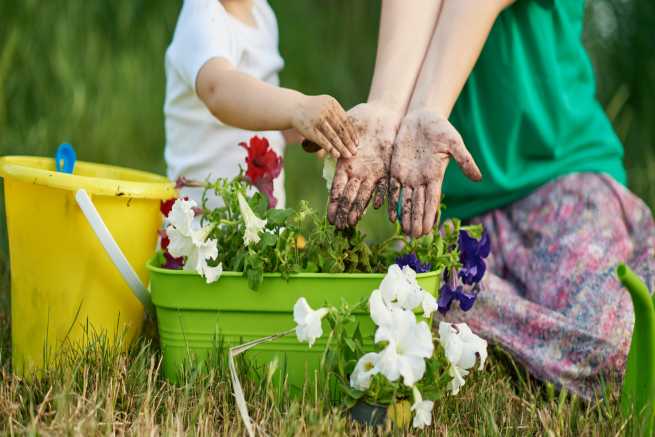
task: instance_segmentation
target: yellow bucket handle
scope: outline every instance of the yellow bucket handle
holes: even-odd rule
[[[80,189],[76,191],[75,198],[84,215],[99,241],[109,257],[137,299],[143,304],[146,315],[153,315],[153,308],[149,293],[135,272],[110,232],[85,189]]]

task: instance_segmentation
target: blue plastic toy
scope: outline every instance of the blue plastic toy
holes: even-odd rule
[[[62,143],[58,148],[55,155],[55,159],[56,171],[71,174],[73,173],[77,157],[76,158],[76,153],[72,145],[67,143]]]

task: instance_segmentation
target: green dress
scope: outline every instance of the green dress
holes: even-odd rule
[[[458,130],[482,171],[483,181],[475,183],[468,180],[454,162],[448,167],[443,188],[448,215],[466,219],[508,204],[525,196],[538,187],[562,175],[574,172],[605,172],[624,185],[627,177],[622,163],[623,148],[595,95],[594,72],[589,58],[582,43],[584,0],[520,0],[502,12],[495,23],[482,52],[453,110],[451,121]]]

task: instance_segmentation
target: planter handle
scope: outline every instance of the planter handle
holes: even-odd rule
[[[143,304],[146,316],[153,315],[153,308],[149,293],[141,281],[113,237],[96,208],[88,193],[83,189],[78,189],[75,195],[77,203],[103,248],[137,299]]]

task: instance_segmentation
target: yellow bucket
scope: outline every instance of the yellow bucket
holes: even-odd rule
[[[173,184],[161,176],[140,171],[77,161],[74,174],[57,173],[53,159],[34,157],[9,156],[0,158],[0,174],[4,179],[4,186],[11,273],[12,347],[13,368],[16,373],[26,375],[47,365],[62,346],[82,344],[90,331],[106,336],[111,340],[123,334],[127,344],[140,332],[144,317],[144,309],[108,256],[75,200],[75,192],[83,188],[93,199],[93,203],[130,264],[143,283],[147,284],[146,261],[152,256],[162,219],[159,209],[160,200],[177,196]]]

